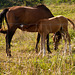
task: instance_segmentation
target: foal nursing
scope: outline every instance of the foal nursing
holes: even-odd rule
[[[70,36],[68,32],[68,21],[70,21],[70,22],[73,26],[73,30],[75,28],[74,24],[70,19],[66,18],[63,16],[58,16],[56,17],[45,19],[40,20],[36,25],[34,24],[31,25],[25,30],[30,31],[32,30],[32,32],[39,32],[41,36],[41,47],[39,55],[43,50],[43,57],[45,54],[45,40],[47,36],[47,34],[51,33],[55,33],[59,31],[61,32],[61,35],[62,33],[65,41],[65,52],[67,48],[67,44],[66,37],[68,39],[69,45],[69,50],[71,53],[71,41]]]

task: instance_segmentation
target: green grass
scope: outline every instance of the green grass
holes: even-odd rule
[[[71,4],[71,5],[67,3],[63,3],[59,5],[55,5],[57,4],[53,5],[55,4],[48,6],[48,7],[51,11],[53,14],[53,15],[57,16],[58,15],[64,15],[65,17],[69,17],[71,19],[75,19],[74,15],[75,17],[75,4]]]
[[[73,54],[69,55],[69,51],[67,49],[67,52],[65,56],[63,52],[64,50],[64,41],[60,42],[59,48],[56,52],[54,49],[54,46],[53,41],[51,36],[53,35],[51,33],[50,38],[50,46],[52,53],[53,54],[48,54],[47,49],[46,52],[46,56],[44,57],[42,57],[42,53],[39,57],[37,53],[36,55],[35,48],[36,41],[37,35],[37,33],[22,32],[22,31],[18,29],[13,37],[11,44],[12,58],[8,58],[6,55],[6,49],[5,51],[6,47],[5,38],[6,35],[0,33],[0,75],[75,75],[75,32],[72,28],[72,26],[69,22],[69,32],[71,37],[72,53]],[[52,11],[53,15],[57,16],[58,15],[64,15],[64,16],[69,18],[72,19],[75,24],[75,6],[73,3],[72,5],[66,4],[63,4],[59,5],[51,5],[47,7]],[[40,43],[39,45],[39,50],[40,48]]]

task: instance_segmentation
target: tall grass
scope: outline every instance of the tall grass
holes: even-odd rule
[[[5,44],[6,46],[5,41],[5,37],[6,35],[0,33],[0,75],[75,75],[75,34],[74,29],[73,31],[70,23],[69,25],[69,32],[71,37],[72,53],[73,54],[69,55],[69,49],[68,49],[66,54],[64,54],[64,43],[63,39],[62,42],[60,41],[59,49],[56,51],[54,50],[54,46],[53,41],[51,36],[52,34],[50,36],[50,46],[52,53],[53,54],[48,54],[47,49],[46,52],[46,56],[44,57],[42,57],[42,53],[39,57],[35,52],[35,47],[37,35],[37,33],[22,32],[22,31],[18,29],[13,37],[11,44],[12,57],[10,58],[6,56],[6,53],[5,48],[6,50]],[[73,20],[74,24],[75,22],[75,6],[73,3],[72,5],[66,4],[62,4],[60,5],[49,5],[48,8],[52,11],[53,15],[63,15]],[[39,46],[38,51],[40,48],[40,43]]]
[[[48,5],[53,4],[60,4],[65,3],[70,4],[75,3],[75,0],[43,0],[43,4],[44,3]]]

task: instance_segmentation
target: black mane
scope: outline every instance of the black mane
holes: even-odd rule
[[[37,8],[42,8],[48,11],[50,11],[46,6],[42,4],[43,5],[38,5]]]

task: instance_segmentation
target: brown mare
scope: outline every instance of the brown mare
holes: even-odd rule
[[[11,56],[10,43],[13,36],[17,28],[21,29],[20,25],[23,24],[27,26],[27,24],[31,24],[35,23],[39,20],[41,19],[53,17],[53,15],[48,8],[44,5],[40,5],[36,7],[32,7],[20,6],[16,6],[7,8],[3,10],[0,14],[0,32],[2,33],[6,33],[6,50],[7,56]],[[4,19],[4,17],[8,27],[8,30],[7,31],[3,31],[2,28],[2,22]],[[48,52],[51,52],[49,46],[49,33],[47,36],[47,48]],[[40,38],[40,34],[38,34],[36,47],[36,51],[37,51],[38,45]]]
[[[37,24],[33,24],[26,28],[26,26],[23,26],[23,28],[22,29],[29,32],[38,32],[41,35],[41,49],[40,49],[40,53],[39,54],[43,51],[43,57],[45,55],[45,40],[47,36],[49,33],[55,33],[57,32],[60,31],[61,34],[61,33],[65,41],[65,53],[67,49],[67,40],[66,40],[66,37],[68,39],[68,42],[69,42],[69,51],[71,53],[71,39],[69,33],[68,33],[68,20],[73,25],[73,30],[75,27],[74,23],[70,19],[66,18],[64,16],[57,16],[57,17],[49,18],[49,19],[43,19],[39,21]],[[25,28],[26,28],[26,29]]]

